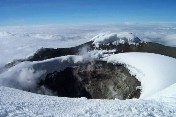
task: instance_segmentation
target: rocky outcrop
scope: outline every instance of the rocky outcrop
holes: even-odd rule
[[[38,61],[52,58],[57,57],[68,55],[79,55],[82,48],[86,47],[87,51],[96,50],[94,49],[103,50],[110,50],[115,49],[116,51],[115,53],[133,52],[143,52],[154,53],[164,55],[171,57],[176,58],[176,47],[172,47],[166,46],[159,44],[151,42],[143,42],[135,44],[130,44],[126,43],[124,44],[114,45],[110,43],[109,45],[100,45],[98,48],[94,46],[92,41],[89,42],[82,45],[70,48],[60,48],[56,49],[48,48],[43,48],[39,50],[32,56],[27,59],[27,61]]]
[[[172,47],[166,46],[159,44],[151,42],[143,42],[136,44],[128,44],[128,43],[116,45],[109,43],[111,44],[105,45],[100,45],[97,49],[97,46],[96,48],[92,41],[86,43],[75,47],[67,48],[59,48],[55,49],[51,48],[42,48],[37,51],[34,55],[29,57],[25,59],[16,60],[10,63],[6,64],[5,69],[12,67],[21,62],[28,61],[39,61],[53,58],[62,56],[71,55],[79,55],[81,50],[85,48],[88,49],[85,51],[100,50],[116,50],[115,53],[115,54],[119,53],[130,52],[141,52],[154,53],[163,55],[171,57],[176,58],[176,47]],[[0,72],[1,73],[3,70],[0,71]]]
[[[92,98],[91,96],[85,89],[82,85],[81,82],[79,82],[73,74],[73,68],[68,68],[64,69],[64,70],[60,72],[56,72],[56,71],[52,73],[47,74],[46,78],[39,83],[40,88],[41,87],[45,87],[50,90],[55,94],[60,97],[87,97],[88,99]]]
[[[116,49],[117,50],[116,53],[132,52],[143,52],[152,53],[159,54],[171,57],[176,58],[176,47],[172,47],[166,46],[159,44],[151,42],[144,42],[134,45],[135,44],[128,45],[130,44],[125,44],[113,45],[114,44],[106,45],[102,45],[98,48],[96,49],[100,49],[101,51],[101,49],[108,50]]]
[[[50,48],[42,48],[37,51],[34,55],[28,58],[28,61],[39,61],[48,59],[62,56],[71,55],[78,55],[80,53],[81,49],[85,47],[89,50],[92,50],[93,48],[91,44],[93,42],[88,42],[86,43],[75,47],[67,48],[56,48],[58,49]]]
[[[69,97],[84,97],[96,99],[113,99],[117,98],[120,99],[124,99],[139,98],[140,94],[140,89],[137,88],[141,85],[140,83],[135,77],[130,75],[127,69],[122,65],[115,65],[101,61],[94,61],[84,64],[82,64],[72,68],[67,68],[61,72],[57,72],[51,73],[46,76],[45,80],[41,81],[40,86],[44,86],[53,91],[57,93],[58,96]]]

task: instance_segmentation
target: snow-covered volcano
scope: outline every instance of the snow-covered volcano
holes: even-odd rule
[[[173,70],[176,69],[176,60],[175,47],[170,47],[151,42],[146,42],[131,33],[126,32],[124,33],[102,33],[94,37],[85,43],[69,48],[59,48],[55,49],[51,48],[42,48],[32,55],[22,57],[14,61],[11,58],[11,62],[0,68],[0,116],[70,116],[150,116],[176,116],[176,94],[174,91],[176,83],[175,74]],[[93,99],[89,100],[85,98],[73,98],[50,96],[46,95],[52,95],[73,97],[88,96],[92,98],[99,98],[98,100]],[[98,97],[103,97],[106,99],[114,99],[112,100],[102,100]],[[128,99],[122,101],[118,99]],[[3,43],[5,44],[5,39],[3,39]],[[45,41],[49,41],[48,37]],[[36,94],[30,92],[40,93]]]

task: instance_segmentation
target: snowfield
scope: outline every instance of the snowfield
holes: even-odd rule
[[[173,103],[171,102],[165,102],[150,100],[135,99],[131,100],[123,100],[125,101],[117,100],[89,100],[85,98],[73,99],[75,98],[61,98],[49,96],[35,94],[5,87],[0,87],[0,116],[3,117],[12,117],[16,116],[21,117],[51,117],[55,116],[56,117],[91,117],[112,117],[110,116],[118,117],[120,116],[127,117],[131,116],[136,117],[145,117],[143,116],[152,117],[172,117],[176,116],[176,111],[175,106],[168,105],[168,103]],[[169,97],[172,98],[176,98],[176,97]]]
[[[176,69],[176,59],[174,58],[169,57],[157,54],[149,53],[142,53],[136,52],[133,52],[129,53],[122,53],[115,55],[113,55],[104,59],[105,60],[111,63],[115,64],[119,63],[123,64],[129,69],[131,74],[135,76],[140,82],[141,80],[142,89],[141,98],[144,98],[150,96],[175,83],[176,83],[176,78],[175,74],[174,69]]]
[[[37,50],[42,47],[54,48],[69,47],[75,46],[91,40],[96,47],[102,44],[107,44],[112,43],[115,45],[126,43],[135,44],[140,41],[135,35],[144,41],[149,41],[156,42],[171,46],[176,46],[176,25],[163,25],[141,26],[137,25],[129,25],[126,28],[124,25],[120,25],[118,29],[114,26],[104,26],[70,27],[65,28],[56,26],[9,27],[0,27],[0,54],[1,52],[0,61],[0,117],[63,117],[117,117],[121,116],[126,117],[176,117],[176,95],[175,91],[176,87],[176,77],[175,73],[176,65],[176,59],[158,54],[150,53],[137,53],[137,52],[113,54],[116,50],[95,50],[88,53],[85,47],[80,51],[79,55],[71,55],[59,57],[41,61],[31,62],[23,62],[8,69],[2,69],[4,65],[16,59],[22,59],[30,56]],[[24,91],[22,89],[35,87],[39,77],[44,74],[46,75],[46,71],[50,72],[62,70],[76,63],[94,60],[95,59],[99,59],[115,64],[123,64],[130,72],[133,75],[141,82],[141,94],[140,99],[122,100],[114,99],[116,100],[106,100],[79,98],[74,98],[58,97],[36,94]],[[123,31],[135,32],[134,34]]]

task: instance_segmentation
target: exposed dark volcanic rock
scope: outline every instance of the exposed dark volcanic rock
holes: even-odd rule
[[[63,56],[70,55],[78,55],[80,51],[83,47],[87,47],[88,50],[92,50],[93,49],[91,43],[92,45],[92,42],[88,42],[86,43],[75,47],[67,48],[59,48],[55,49],[51,48],[42,48],[37,51],[34,55],[28,58],[28,61],[39,61],[52,58]]]
[[[60,72],[56,72],[50,73],[46,76],[45,80],[41,81],[40,84],[41,85],[43,85],[48,88],[54,92],[56,92],[57,96],[64,97],[86,97],[90,99],[91,97],[91,96],[85,89],[81,84],[81,82],[78,82],[78,81],[75,76],[74,76],[72,72],[72,68],[66,68],[64,71]]]
[[[78,52],[74,49],[72,48],[60,48],[56,49],[50,48],[42,48],[36,52],[33,56],[28,59],[30,61],[39,61],[43,60],[57,57],[61,56],[70,55],[74,55]]]
[[[90,51],[95,49],[102,50],[110,50],[115,49],[118,50],[114,53],[134,52],[143,52],[154,53],[164,55],[171,57],[176,58],[176,47],[172,47],[166,46],[159,44],[151,42],[143,42],[136,44],[126,44],[128,43],[116,45],[111,44],[107,45],[100,45],[99,48],[96,48],[92,43],[92,41],[89,42],[76,47],[68,48],[57,48],[59,49],[45,48],[41,49],[37,52],[33,56],[26,60],[31,61],[38,61],[52,58],[57,57],[68,55],[78,55],[80,51],[83,47],[87,47],[87,51]]]
[[[56,48],[58,49],[50,48],[43,48],[39,49],[35,54],[34,52],[34,55],[29,57],[25,59],[23,59],[15,60],[5,65],[3,69],[2,67],[0,70],[0,74],[1,73],[7,69],[8,69],[18,64],[19,63],[27,61],[40,61],[53,58],[58,57],[69,55],[79,55],[80,51],[84,48],[86,48],[89,52],[89,50],[93,50],[93,48],[92,41],[85,43],[75,47],[67,48]]]
[[[133,76],[131,76],[126,68],[122,65],[115,65],[101,61],[95,61],[90,63],[82,64],[81,65],[71,68],[67,68],[61,72],[57,72],[51,73],[46,76],[46,79],[41,82],[40,85],[43,85],[53,91],[56,92],[58,96],[71,97],[84,97],[96,99],[112,99],[116,98],[120,99],[124,99],[139,98],[140,94],[140,89],[136,88],[141,85],[139,81]]]
[[[75,47],[67,48],[59,48],[55,49],[51,48],[43,48],[39,50],[32,56],[26,59],[24,59],[16,60],[12,62],[7,64],[2,68],[0,68],[0,73],[1,73],[14,66],[19,63],[26,61],[39,61],[48,59],[62,56],[69,55],[79,55],[81,50],[84,48],[86,48],[88,52],[89,51],[97,49],[98,50],[110,50],[114,49],[116,50],[115,54],[119,53],[130,52],[141,52],[154,53],[164,55],[171,57],[176,58],[176,47],[172,47],[166,46],[159,44],[151,42],[141,42],[137,44],[132,44],[130,45],[126,43],[127,44],[112,45],[114,44],[104,45],[100,45],[99,48],[95,47],[95,46],[92,41],[86,43]]]
[[[126,68],[122,65],[115,65],[102,61],[95,61],[87,64],[83,64],[74,69],[74,73],[77,79],[83,84],[87,91],[91,94],[92,98],[96,99],[115,99],[113,98],[123,99],[138,98],[140,95],[140,90],[136,88],[141,85],[139,81],[133,76],[131,76]]]
[[[102,45],[98,48],[96,49],[103,49],[107,50],[116,49],[117,51],[116,53],[132,52],[141,52],[154,53],[164,55],[171,57],[176,58],[176,47],[172,47],[166,46],[159,44],[151,42],[143,42],[141,43],[140,43],[136,45],[130,44],[132,45],[127,44],[123,44],[115,45],[112,44],[108,45]]]

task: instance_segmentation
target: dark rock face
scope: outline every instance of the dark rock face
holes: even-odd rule
[[[110,50],[115,49],[118,51],[115,53],[133,52],[143,52],[152,53],[159,54],[171,57],[176,58],[176,47],[172,47],[166,46],[159,44],[151,42],[143,42],[141,43],[140,43],[136,45],[130,44],[132,45],[127,44],[111,45],[113,44],[107,45],[101,45],[98,49]]]
[[[170,47],[155,43],[149,42],[146,43],[144,42],[139,43],[135,45],[131,44],[130,46],[128,43],[116,45],[111,44],[107,45],[101,45],[99,46],[101,47],[97,48],[93,45],[91,41],[89,42],[88,42],[79,46],[74,47],[70,48],[59,48],[55,49],[51,48],[43,48],[37,51],[33,56],[28,58],[27,61],[38,61],[52,58],[57,57],[68,55],[78,55],[81,48],[88,46],[88,50],[86,51],[90,51],[95,49],[102,50],[110,50],[115,49],[117,50],[116,53],[133,52],[143,52],[154,53],[164,55],[171,57],[176,58],[176,47]]]
[[[29,58],[29,61],[39,61],[48,59],[57,57],[62,56],[68,55],[72,55],[76,54],[76,53],[75,49],[69,48],[60,48],[56,49],[50,48],[42,48],[36,52],[33,56]]]
[[[112,99],[116,98],[120,99],[124,99],[139,98],[140,94],[140,89],[136,88],[141,85],[139,81],[133,76],[131,76],[126,68],[122,65],[115,65],[111,64],[101,61],[95,61],[88,63],[84,64],[71,68],[66,68],[64,71],[51,73],[47,75],[45,80],[40,83],[40,85],[43,85],[51,90],[58,93],[57,94],[57,95],[62,97],[84,97],[96,99]]]
[[[70,55],[78,55],[80,50],[84,47],[87,47],[90,51],[92,47],[91,43],[93,42],[88,42],[86,43],[75,47],[67,48],[59,48],[55,49],[51,48],[42,48],[37,51],[34,55],[28,58],[28,61],[39,61],[52,58],[63,56]]]
[[[74,73],[75,75],[78,79],[84,86],[89,93],[91,94],[92,98],[97,99],[115,99],[113,98],[123,99],[138,98],[140,95],[140,90],[136,88],[141,85],[139,81],[129,74],[128,70],[122,65],[116,65],[110,64],[106,62],[100,61],[95,61],[85,65],[81,65],[74,70]]]
[[[75,76],[74,77],[72,70],[74,69],[70,68],[66,68],[65,70],[61,72],[57,72],[49,73],[46,77],[44,81],[40,82],[40,85],[43,85],[48,88],[54,92],[56,92],[57,96],[62,97],[87,97],[88,99],[92,98],[91,96],[85,89],[82,85],[80,81],[79,83],[78,81]]]
[[[14,62],[8,63],[5,67],[5,69],[12,67],[21,62],[28,61],[39,61],[48,59],[62,56],[71,55],[79,55],[79,52],[82,48],[87,47],[87,51],[90,51],[95,49],[102,50],[110,50],[114,49],[116,50],[115,54],[119,53],[130,52],[141,52],[154,53],[164,55],[171,57],[176,58],[176,47],[170,47],[155,43],[151,42],[146,42],[148,43],[142,42],[135,45],[130,45],[126,43],[124,44],[115,45],[111,44],[107,45],[100,45],[100,47],[98,48],[94,47],[96,46],[92,44],[93,42],[91,41],[86,43],[75,47],[67,48],[59,48],[55,49],[51,48],[42,48],[39,50],[32,56],[26,59],[22,59],[13,61]],[[1,73],[2,71],[2,70],[0,71]]]

